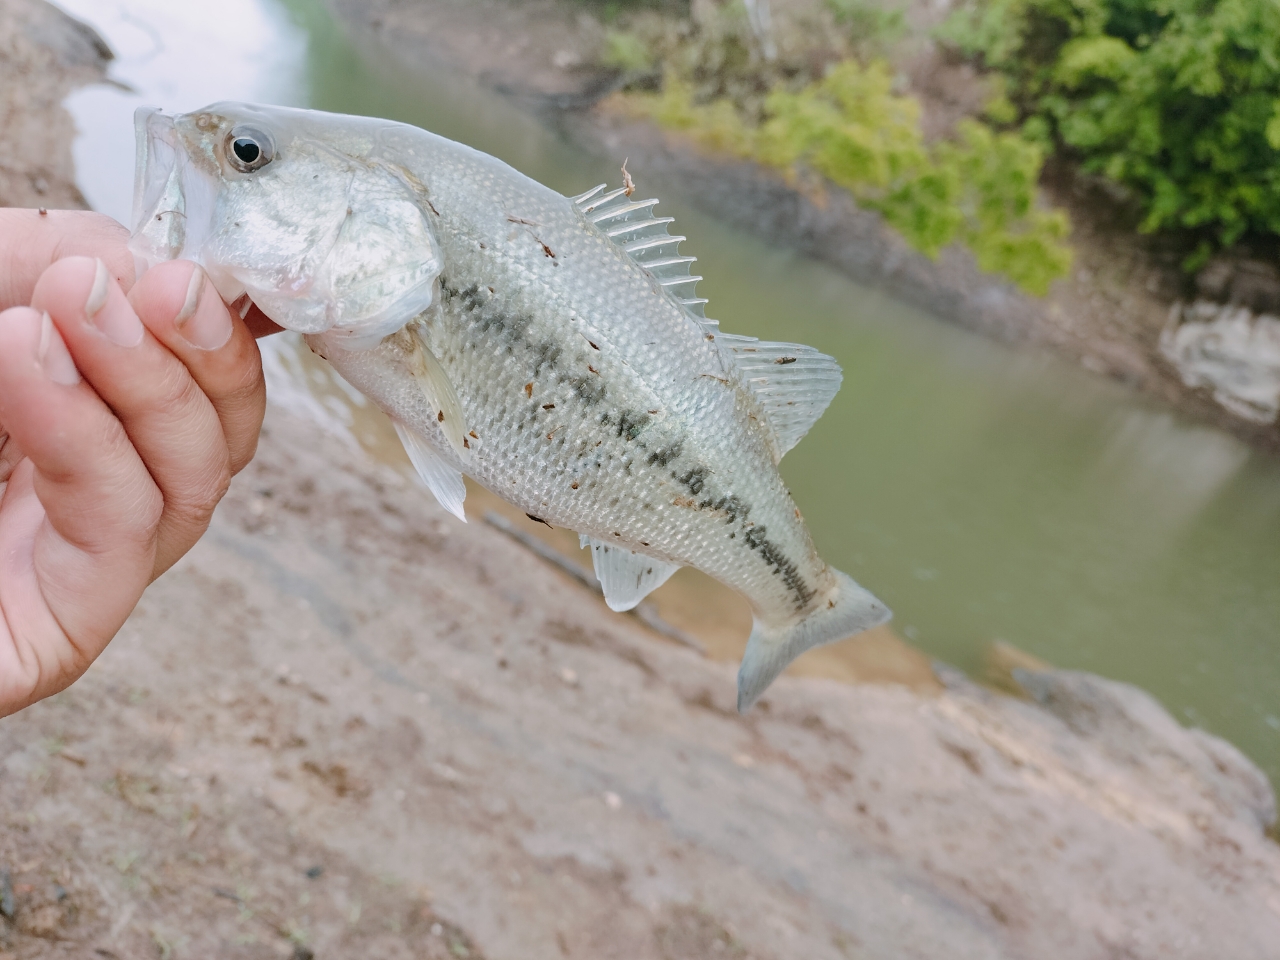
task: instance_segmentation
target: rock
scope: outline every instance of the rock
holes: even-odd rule
[[[73,122],[61,102],[73,88],[103,79],[112,53],[103,40],[89,27],[42,0],[3,0],[0,4],[0,106],[0,116],[4,117],[5,131],[0,136],[0,206],[83,208],[86,204],[75,183],[75,175],[70,146],[75,133]]]
[[[1106,756],[1141,779],[1148,788],[1164,795],[1170,804],[1188,807],[1188,793],[1197,794],[1207,805],[1244,825],[1249,831],[1265,832],[1275,824],[1277,816],[1276,799],[1267,777],[1232,745],[1200,730],[1182,728],[1154,698],[1137,687],[1081,672],[1056,670],[1038,672],[1016,667],[1013,676],[1035,701]]]
[[[984,654],[983,677],[985,681],[1000,690],[1017,695],[1025,695],[1026,691],[1013,674],[1018,670],[1039,672],[1053,669],[1051,664],[1004,641],[997,640],[989,644]]]
[[[1175,304],[1170,315],[1170,322],[1159,338],[1162,355],[1176,368],[1186,387],[1209,387],[1215,401],[1233,414],[1255,423],[1272,424],[1280,411],[1280,319],[1267,315],[1256,315],[1245,307],[1220,305],[1203,299],[1190,304]]]
[[[10,921],[14,920],[16,911],[16,904],[11,876],[8,870],[0,870],[0,915]]]

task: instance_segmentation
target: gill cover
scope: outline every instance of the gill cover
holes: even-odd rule
[[[340,337],[353,347],[373,345],[426,310],[434,300],[434,282],[442,268],[441,250],[434,236],[421,183],[393,159],[379,155],[378,131],[387,121],[363,120],[335,127],[331,116],[313,111],[226,103],[172,118],[144,107],[135,114],[137,150],[132,248],[142,268],[165,259],[186,258],[201,264],[228,303],[247,295],[266,315],[289,330]],[[247,170],[229,150],[246,130],[269,140],[270,160]]]

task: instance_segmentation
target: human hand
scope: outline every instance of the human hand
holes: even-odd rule
[[[260,358],[250,327],[228,310],[203,272],[187,261],[158,264],[135,284],[125,228],[102,216],[80,213],[0,210],[0,310],[0,359],[0,717],[59,691],[81,676],[123,624],[148,584],[180,558],[202,535],[232,476],[247,464],[255,450],[266,402]],[[251,316],[266,333],[265,318]]]

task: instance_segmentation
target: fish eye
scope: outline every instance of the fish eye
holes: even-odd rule
[[[227,142],[227,159],[234,168],[243,173],[251,173],[270,163],[274,156],[274,145],[269,135],[258,129],[246,126],[236,126],[229,135]]]

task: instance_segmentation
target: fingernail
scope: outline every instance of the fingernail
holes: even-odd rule
[[[56,383],[69,386],[78,384],[81,378],[73,360],[62,338],[54,325],[47,310],[42,316],[40,341],[38,348],[38,360],[46,375]]]
[[[86,316],[112,343],[124,347],[134,347],[142,342],[144,335],[144,326],[124,296],[111,297],[110,276],[103,262],[97,258],[94,282],[85,305]]]
[[[175,326],[181,328],[195,313],[199,304],[204,285],[205,275],[203,270],[198,264],[193,267],[183,305],[174,319]]]
[[[108,298],[110,277],[105,265],[101,259],[95,259],[95,277],[85,305],[85,312],[88,319],[93,320],[97,314],[105,305]]]
[[[206,275],[201,266],[195,265],[190,279],[184,303],[174,320],[175,326],[183,337],[195,347],[205,350],[215,350],[226,344],[232,335],[232,322],[229,312],[220,299],[213,298],[201,310],[202,296],[205,287]]]

